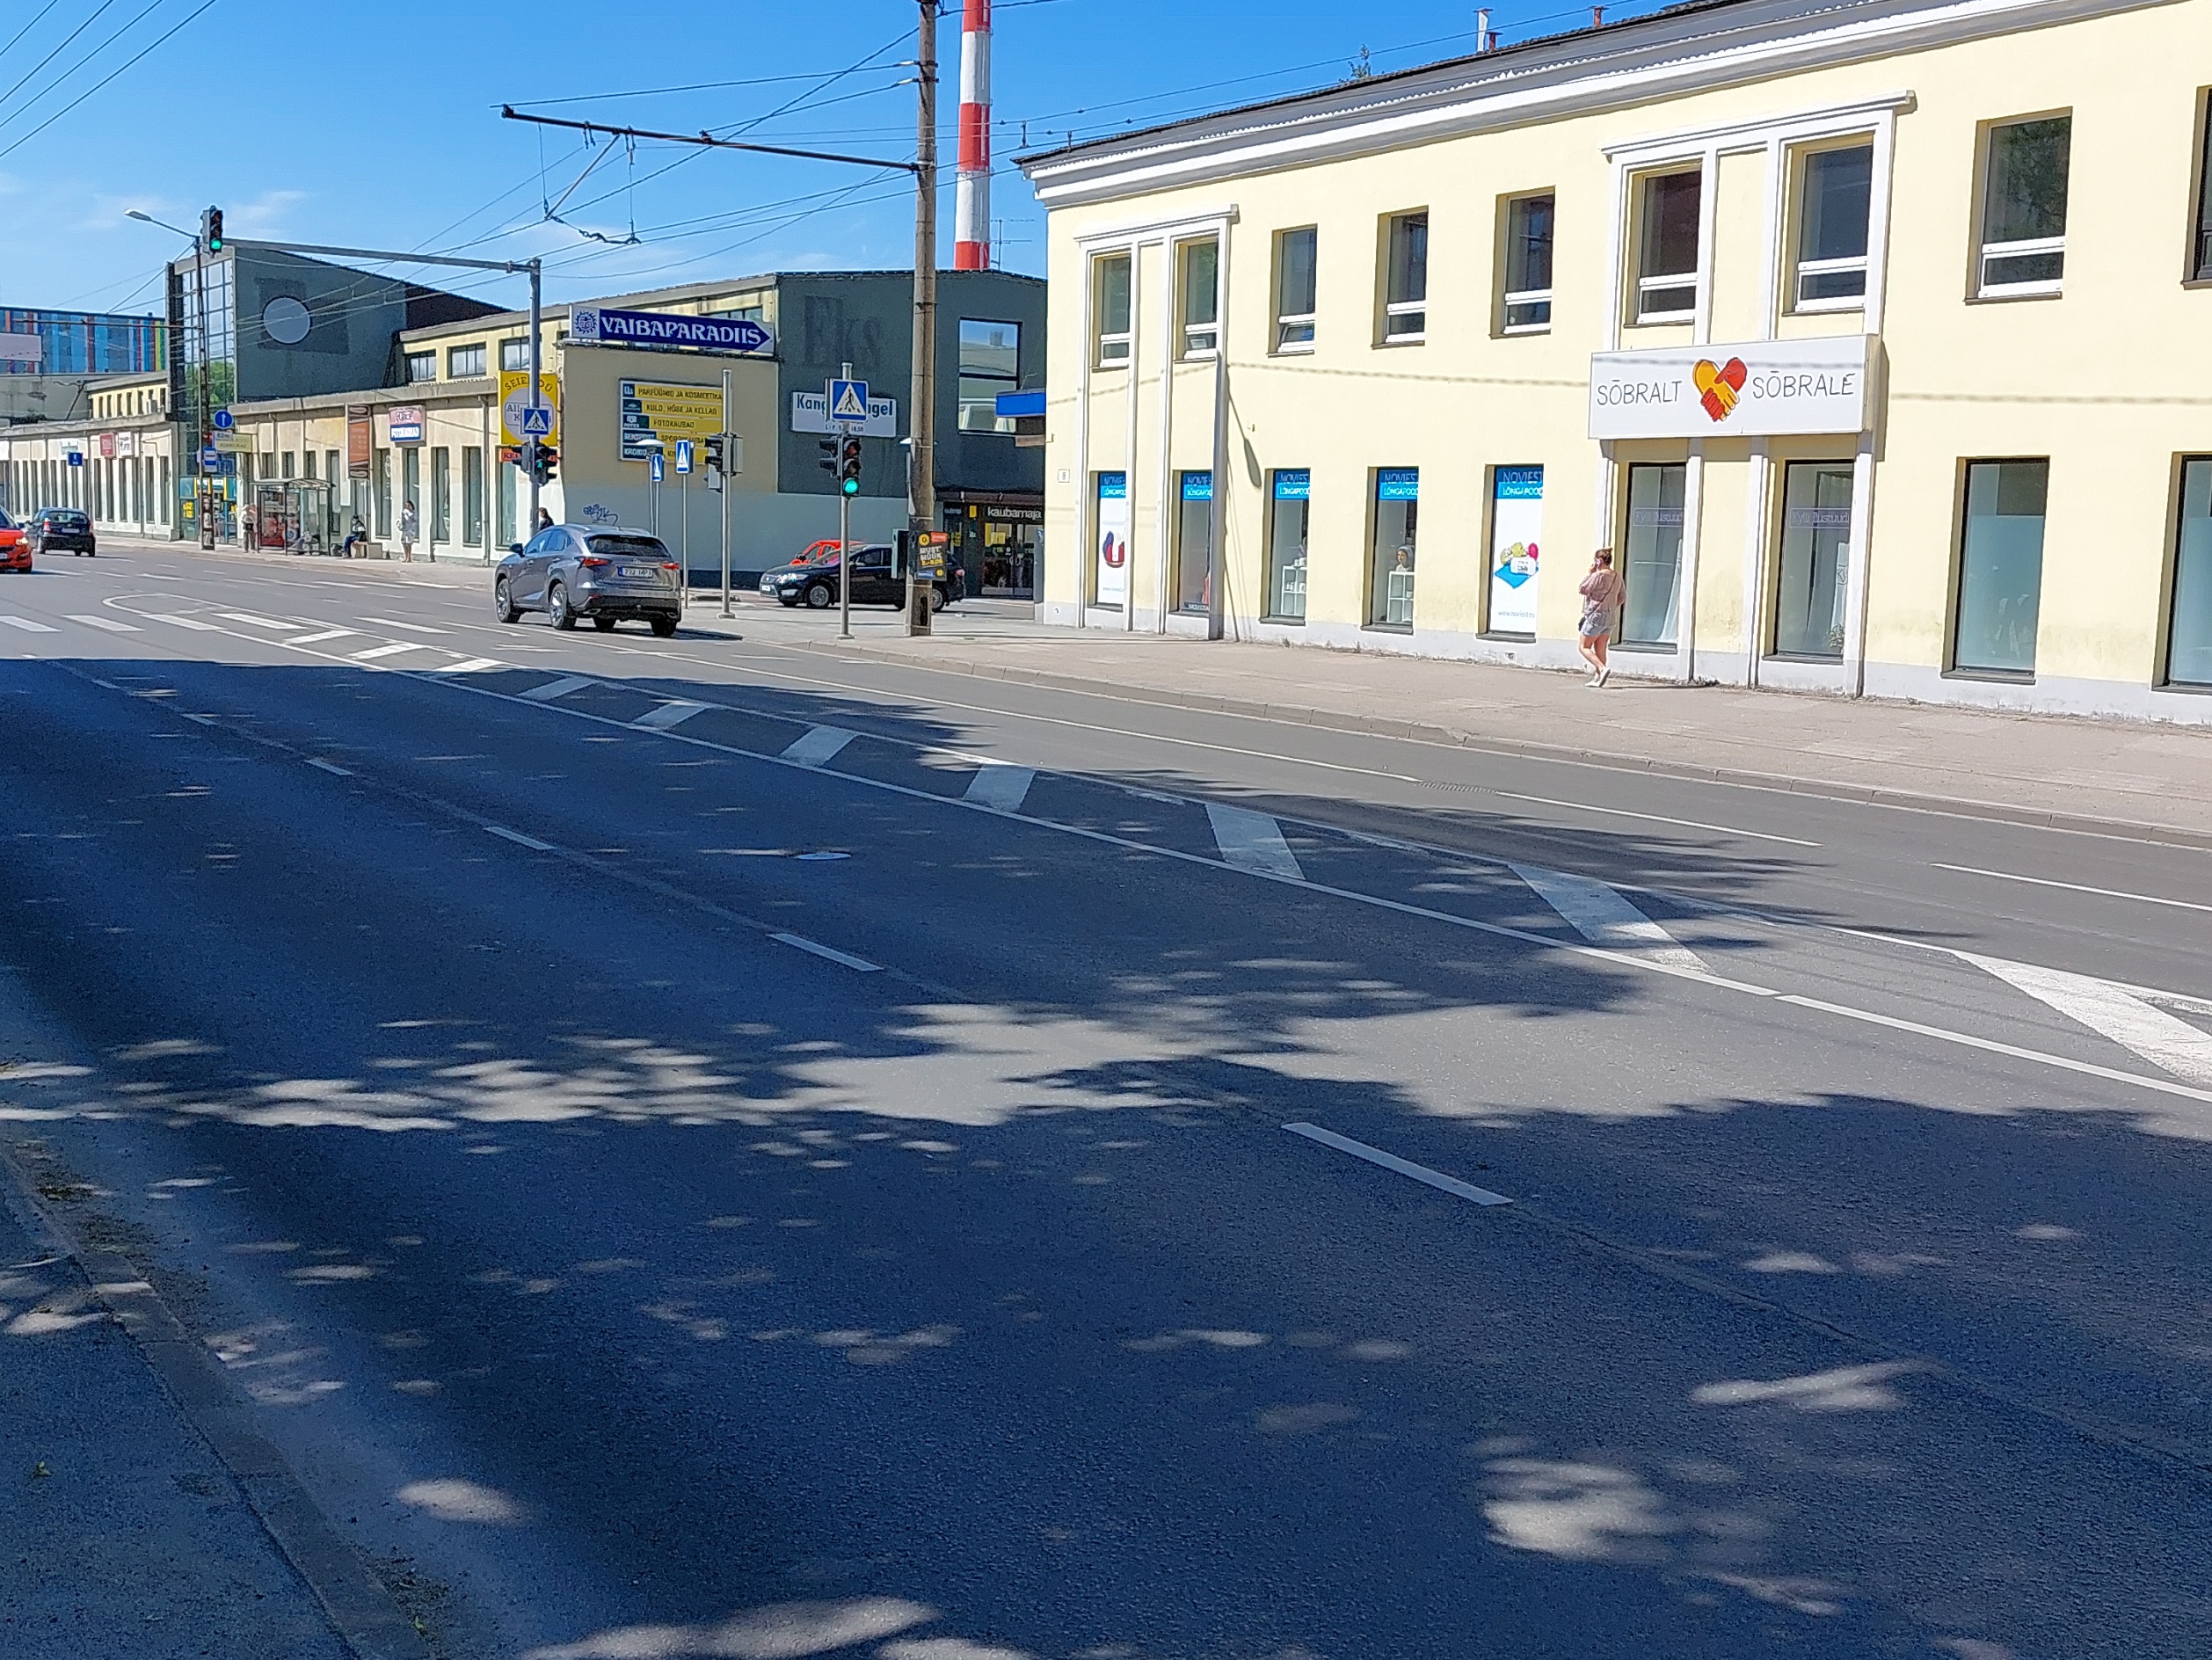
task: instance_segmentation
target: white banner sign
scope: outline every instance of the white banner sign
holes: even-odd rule
[[[1544,477],[1542,467],[1499,467],[1494,471],[1488,631],[1499,634],[1536,635]]]
[[[1096,474],[1097,511],[1095,589],[1096,605],[1118,608],[1127,601],[1129,587],[1129,507],[1126,473],[1120,472]]]
[[[828,419],[826,393],[800,391],[791,394],[790,430],[796,433],[832,434],[847,430],[850,423],[832,424]],[[871,397],[868,400],[869,419],[856,428],[863,437],[898,438],[896,399]]]
[[[1874,353],[1873,336],[1847,336],[1600,353],[1591,357],[1589,436],[1601,440],[1850,433],[1864,431],[1871,418],[1870,382]]]

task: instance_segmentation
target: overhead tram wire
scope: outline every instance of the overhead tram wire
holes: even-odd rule
[[[78,107],[161,47],[217,4],[217,0],[204,0],[197,8],[76,98],[75,107]],[[48,130],[43,125],[23,135],[0,150],[0,160]]]
[[[31,99],[0,117],[0,130],[4,130],[47,99],[63,89],[71,78],[156,10],[167,4],[169,0],[149,0],[149,4],[103,40],[92,47],[59,74],[49,78]]]
[[[59,42],[37,63],[4,93],[0,93],[0,106],[4,106],[18,91],[57,56],[114,4],[116,0],[103,0],[95,11]]]
[[[678,94],[684,92],[776,84],[819,79],[818,73],[758,77],[675,86],[526,100],[508,100],[510,107],[532,108],[568,105],[581,102]]]
[[[47,0],[47,4],[8,40],[5,46],[0,46],[0,59],[4,59],[45,17],[54,11],[60,0]]]

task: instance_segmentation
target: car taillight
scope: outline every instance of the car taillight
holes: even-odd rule
[[[580,566],[588,569],[597,569],[608,567],[612,563],[608,558],[598,557],[585,557],[579,560]]]
[[[664,561],[659,567],[666,571],[676,571],[680,568],[678,563],[673,561]]]

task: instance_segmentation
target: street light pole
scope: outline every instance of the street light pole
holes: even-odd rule
[[[542,331],[542,260],[535,257],[527,263],[529,280],[528,326],[528,405],[535,410],[541,405]],[[536,461],[539,440],[532,434],[524,451],[528,478],[528,531],[525,540],[536,536],[539,527],[541,483]]]
[[[936,96],[938,81],[935,31],[937,0],[919,0],[918,100],[913,352],[910,389],[909,511],[916,535],[934,530],[936,515],[934,463],[936,349]]]

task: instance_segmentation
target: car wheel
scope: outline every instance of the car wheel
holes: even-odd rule
[[[549,608],[552,626],[560,630],[572,630],[577,625],[577,616],[571,608],[564,585],[556,582],[549,592]]]
[[[593,616],[592,620],[594,629],[601,632],[610,631],[615,627],[616,619],[610,615],[606,616]]]
[[[674,637],[678,630],[680,619],[672,616],[658,615],[649,620],[652,633],[658,637],[666,639]]]
[[[520,619],[521,610],[513,601],[509,579],[504,575],[495,579],[495,616],[502,624],[513,624]]]
[[[833,602],[834,595],[828,585],[817,583],[809,586],[804,592],[804,602],[810,608],[825,609]]]

